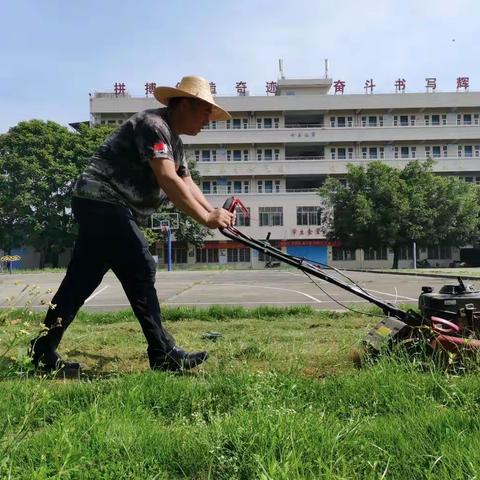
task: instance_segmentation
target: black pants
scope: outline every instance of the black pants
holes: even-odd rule
[[[151,359],[162,356],[173,348],[175,344],[174,338],[162,327],[160,308],[154,284],[155,280],[156,265],[144,237],[134,220],[129,210],[117,205],[73,197],[72,208],[75,219],[79,225],[79,232],[66,275],[51,302],[55,307],[48,310],[44,324],[49,328],[45,341],[56,350],[66,328],[70,325],[79,309],[101,282],[106,272],[111,269],[120,281],[135,314],[139,321],[148,344],[148,353]]]

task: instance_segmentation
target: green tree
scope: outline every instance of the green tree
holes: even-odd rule
[[[476,188],[453,177],[436,176],[432,171],[433,162],[429,160],[424,162],[410,161],[404,169],[393,168],[379,161],[369,163],[367,167],[349,165],[345,185],[334,178],[329,178],[320,191],[327,204],[325,219],[329,229],[327,237],[332,240],[339,240],[348,248],[366,248],[384,245],[393,249],[394,253],[393,268],[398,268],[398,262],[400,247],[412,245],[413,240],[419,245],[446,244],[460,246],[473,240],[479,228],[480,205]]]
[[[69,210],[71,198],[71,188],[74,180],[82,170],[91,155],[111,130],[103,128],[95,129],[82,128],[78,134],[52,121],[33,120],[21,122],[0,137],[0,193],[2,200],[0,208],[0,243],[7,250],[16,245],[30,245],[40,252],[40,265],[41,269],[47,263],[57,267],[59,254],[73,244],[74,234],[72,217]]]

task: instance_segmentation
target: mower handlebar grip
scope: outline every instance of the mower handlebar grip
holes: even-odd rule
[[[235,204],[235,197],[231,196],[233,197],[229,197],[224,203],[222,207],[224,209],[228,211],[231,211],[232,206]]]

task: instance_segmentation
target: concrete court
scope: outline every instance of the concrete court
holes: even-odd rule
[[[220,270],[216,271],[158,271],[156,285],[159,299],[162,305],[175,306],[183,305],[205,307],[213,304],[252,307],[263,305],[288,306],[302,304],[310,305],[319,309],[342,310],[342,306],[331,299],[298,270]],[[33,309],[46,309],[46,303],[51,300],[63,277],[63,273],[37,273],[33,274],[0,274],[0,303],[2,307],[21,306],[29,301]],[[454,279],[357,272],[345,272],[354,280],[374,295],[392,303],[416,303],[421,290],[421,285],[432,285],[436,291],[444,284],[457,283]],[[122,310],[130,308],[126,297],[116,277],[110,271],[104,278],[102,283],[87,300],[83,308],[93,311],[105,311]],[[317,282],[329,295],[339,302],[351,305],[368,303],[366,301],[331,284],[315,278]],[[36,293],[32,295],[32,288],[36,288]],[[467,283],[476,283],[468,279]]]

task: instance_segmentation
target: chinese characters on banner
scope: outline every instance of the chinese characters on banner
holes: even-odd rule
[[[145,95],[148,97],[149,94],[153,94],[156,87],[156,83],[152,82],[148,82],[146,83],[145,84]]]
[[[456,91],[469,91],[470,82],[470,78],[465,76],[460,76],[456,78]],[[425,87],[427,92],[435,92],[437,88],[437,77],[425,77]],[[342,80],[335,80],[333,83],[333,94],[344,94],[346,86],[346,81]],[[406,78],[398,78],[394,83],[395,89],[395,93],[406,93]],[[274,81],[266,81],[265,86],[267,96],[271,94],[276,96],[278,88],[278,83]],[[239,81],[235,83],[236,92],[240,96],[244,96],[248,94],[247,86],[247,82],[243,81]],[[113,89],[115,96],[126,95],[126,84],[123,82],[115,82]],[[366,94],[373,94],[373,91],[376,86],[372,78],[366,79],[363,87]],[[153,95],[156,86],[156,82],[146,82],[144,85],[145,96]],[[217,95],[217,87],[215,82],[209,82],[210,90],[213,95]],[[179,82],[175,86],[179,88]]]
[[[243,81],[238,81],[240,82],[236,82],[236,90],[239,96],[244,96],[246,95],[247,83]]]
[[[406,82],[405,78],[401,79],[400,78],[395,81],[395,92],[398,93],[402,92],[403,93],[405,92]]]
[[[469,85],[469,77],[458,77],[457,80],[457,91],[462,88],[465,90],[463,91],[468,91]]]
[[[277,82],[272,81],[270,82],[266,82],[266,90],[267,96],[269,93],[276,94],[277,88]]]
[[[374,93],[373,92],[373,88],[376,86],[373,82],[373,80],[372,78],[370,79],[365,81],[364,89],[366,94],[368,93],[368,90],[370,90],[370,94]]]
[[[334,92],[335,94],[339,93],[343,94],[345,89],[346,82],[342,80],[337,80],[333,83],[334,87]]]
[[[125,83],[121,82],[116,82],[114,85],[114,92],[115,96],[121,95],[125,95],[126,88]]]
[[[292,228],[291,231],[294,236],[298,234],[300,236],[311,235],[315,234],[319,236],[322,232],[320,227],[316,227],[315,229],[310,228],[299,228],[301,229],[296,228]]]
[[[436,90],[436,78],[431,77],[429,78],[425,78],[427,92]]]

